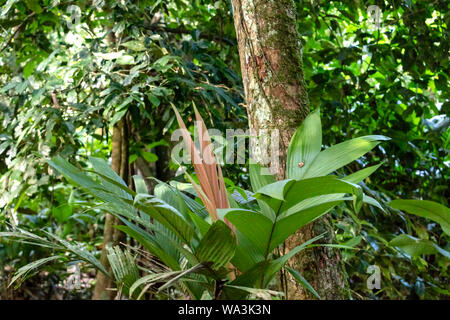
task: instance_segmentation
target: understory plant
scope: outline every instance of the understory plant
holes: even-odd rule
[[[183,131],[183,138],[194,167],[196,179],[187,172],[188,187],[180,188],[180,183],[159,181],[153,194],[149,194],[143,178],[134,175],[134,191],[102,159],[90,157],[93,170],[80,170],[59,156],[54,158],[48,163],[70,181],[80,186],[102,201],[101,209],[119,218],[123,224],[115,226],[144,248],[150,262],[144,266],[137,263],[137,249],[118,247],[108,248],[112,274],[108,273],[94,256],[77,245],[47,234],[58,242],[58,249],[68,250],[115,279],[119,292],[129,298],[141,299],[147,291],[168,298],[188,296],[193,299],[233,299],[282,297],[283,293],[272,289],[276,274],[281,271],[289,272],[307,289],[319,298],[318,294],[299,272],[285,266],[289,259],[301,251],[319,245],[351,249],[343,245],[315,243],[325,235],[320,235],[299,245],[284,255],[278,250],[287,238],[299,229],[330,211],[341,203],[350,202],[356,215],[364,203],[384,209],[376,199],[365,194],[359,184],[382,164],[368,167],[347,176],[336,176],[336,171],[362,156],[388,137],[373,135],[356,138],[322,149],[322,135],[319,111],[312,112],[297,130],[291,141],[287,156],[286,179],[279,181],[258,163],[250,163],[249,172],[252,189],[241,193],[231,193],[226,188],[220,166],[216,160],[209,135],[199,113],[195,110],[198,126],[199,148],[195,145],[179,113],[175,110],[178,122]],[[390,205],[395,208],[428,218],[440,224],[448,236],[450,228],[448,208],[432,202],[413,200],[394,200]],[[428,246],[407,235],[400,235],[392,241],[394,246],[402,247],[411,254],[438,253],[448,256],[448,252],[434,245]],[[51,246],[51,240],[17,229],[0,235],[15,237],[21,240]],[[34,268],[53,259],[34,262]],[[29,271],[29,269],[19,270],[19,276]]]

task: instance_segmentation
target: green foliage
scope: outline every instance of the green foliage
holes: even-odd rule
[[[450,212],[449,208],[437,203],[431,201],[407,200],[393,200],[388,204],[393,208],[405,211],[412,214],[422,217],[427,218],[440,224],[444,232],[448,235],[450,235]]]
[[[424,256],[412,258],[392,249],[387,243],[398,235],[406,232],[418,238],[428,240],[448,250],[448,238],[441,233],[441,228],[428,220],[406,215],[387,207],[383,204],[397,198],[431,200],[448,207],[449,153],[449,91],[446,87],[449,72],[447,30],[449,18],[448,3],[424,1],[319,1],[295,1],[297,5],[298,30],[302,38],[304,73],[311,105],[321,109],[323,128],[323,145],[328,146],[359,136],[382,134],[391,138],[390,143],[379,146],[338,172],[343,175],[359,171],[363,167],[383,161],[383,165],[364,182],[363,189],[382,204],[384,212],[372,207],[364,207],[357,217],[350,217],[347,208],[340,206],[331,214],[339,243],[350,241],[359,233],[363,238],[358,251],[343,251],[343,257],[354,299],[443,299],[449,294],[445,279],[448,275],[448,261],[442,256]],[[379,266],[382,273],[382,291],[366,290],[367,268],[371,265]],[[369,5],[377,5],[381,10],[380,28],[376,28],[367,12]]]
[[[107,248],[108,252],[108,256],[107,257],[113,273],[113,275],[117,283],[118,288],[127,295],[130,294],[129,291],[132,285],[140,278],[139,271],[136,264],[136,257],[133,257],[129,250],[123,251],[118,246],[111,248]]]
[[[381,207],[375,199],[365,201],[361,186],[356,183],[365,178],[378,167],[369,167],[358,173],[340,179],[332,175],[320,176],[324,169],[314,170],[313,164],[307,169],[314,178],[290,179],[274,182],[274,178],[265,177],[266,170],[258,165],[250,166],[252,183],[259,188],[253,190],[252,197],[265,204],[252,209],[247,203],[236,208],[218,209],[220,220],[211,223],[210,217],[200,212],[199,207],[193,207],[180,191],[161,182],[158,191],[159,198],[148,194],[142,184],[141,178],[135,177],[138,193],[128,188],[123,180],[100,158],[90,158],[93,170],[81,171],[60,157],[56,157],[48,163],[69,179],[104,202],[103,208],[119,218],[124,225],[116,226],[138,242],[162,262],[170,271],[153,272],[140,277],[135,261],[129,251],[123,252],[119,247],[109,248],[108,259],[120,292],[132,298],[136,289],[141,288],[139,299],[151,286],[158,294],[168,287],[176,287],[198,300],[206,294],[215,298],[244,298],[255,289],[267,289],[275,275],[284,268],[291,257],[301,251],[314,246],[320,236],[303,243],[286,254],[278,256],[275,251],[294,232],[347,200],[353,200],[353,206],[356,213],[361,209],[363,201]],[[449,259],[450,254],[432,242],[403,234],[385,244],[393,248],[398,248],[413,257],[439,253]],[[310,130],[310,123],[319,121],[314,113],[307,118],[294,137],[289,150],[288,158],[304,159],[305,150],[315,150],[316,157],[322,152],[313,147],[319,139],[304,140],[305,130]],[[390,203],[393,207],[401,207],[416,214],[427,209],[423,215],[446,223],[448,209],[432,202],[397,200]],[[47,234],[65,248],[106,273],[103,267],[91,254],[64,240]],[[342,156],[346,160],[337,160],[335,155],[340,155],[339,148],[348,149],[346,142],[327,148],[339,151],[324,153],[329,163],[344,165],[358,156],[362,151],[354,153],[348,152]],[[54,246],[54,244],[31,233],[12,233],[0,235],[21,237],[45,246]],[[286,268],[300,284],[317,296],[315,290],[297,271]],[[49,261],[43,259],[21,268],[16,278]],[[356,242],[343,245],[334,244],[328,246],[349,249],[361,242],[361,238]],[[232,223],[232,229],[224,223],[224,219]],[[302,153],[302,157],[294,156],[294,152]],[[156,290],[159,282],[164,282],[163,286]],[[291,173],[297,174],[292,167]],[[366,146],[366,152],[372,149]]]
[[[390,246],[397,247],[411,256],[418,256],[426,254],[433,254],[440,253],[446,257],[450,259],[450,253],[440,248],[435,244],[431,241],[423,239],[417,239],[413,237],[408,235],[402,234],[391,240],[389,243]]]
[[[253,194],[254,198],[266,204],[257,210],[251,210],[245,207],[232,209],[219,209],[219,216],[231,222],[236,233],[220,220],[211,224],[205,215],[198,215],[194,209],[189,215],[184,214],[189,207],[179,191],[163,184],[164,189],[159,191],[160,198],[144,193],[137,193],[127,187],[120,177],[101,160],[97,158],[90,158],[94,169],[88,171],[96,174],[97,180],[80,171],[59,156],[48,162],[67,178],[81,186],[105,202],[104,208],[121,219],[125,226],[117,226],[140,243],[172,270],[158,274],[153,272],[141,279],[137,280],[137,272],[129,255],[124,255],[119,248],[109,250],[109,258],[115,278],[120,288],[124,288],[131,293],[138,287],[145,284],[146,288],[141,293],[162,280],[169,281],[162,287],[174,286],[179,280],[193,298],[202,298],[204,288],[218,288],[213,282],[222,281],[223,297],[227,297],[231,292],[241,292],[236,296],[245,297],[249,291],[235,287],[243,286],[249,288],[266,289],[275,275],[282,269],[291,257],[300,251],[312,246],[320,237],[312,239],[292,250],[287,254],[277,257],[274,252],[287,238],[302,226],[307,224],[325,213],[343,201],[348,200],[346,194],[353,195],[355,209],[359,209],[364,198],[360,186],[333,176],[326,176],[296,180],[291,179],[263,184],[274,180],[261,177],[262,168],[255,165],[251,166],[253,180],[260,188]],[[304,144],[316,142],[303,139],[303,130],[307,129],[307,125],[300,128],[292,141],[292,145],[300,145],[298,139]],[[294,272],[294,277],[310,291],[315,292],[302,276]],[[222,298],[222,290],[207,293],[216,298]],[[305,122],[315,121],[316,114],[313,113]],[[405,247],[400,242],[393,240],[391,245]],[[356,176],[360,178],[364,177],[374,169],[365,172]],[[310,146],[305,145],[303,149],[310,150]],[[352,247],[335,245],[346,249]],[[144,218],[143,214],[148,215],[151,219]],[[420,253],[431,253],[423,249]]]
[[[0,283],[5,267],[25,271],[28,263],[52,256],[57,245],[60,259],[51,273],[63,276],[62,264],[78,255],[77,248],[68,260],[64,259],[68,244],[82,243],[91,265],[99,252],[105,212],[120,211],[123,224],[117,227],[159,258],[171,271],[163,269],[134,288],[141,293],[167,282],[202,299],[197,281],[203,281],[209,265],[196,264],[195,248],[212,227],[207,212],[190,184],[182,186],[180,175],[166,185],[177,166],[167,158],[175,117],[170,110],[174,104],[192,132],[191,106],[194,102],[209,124],[219,129],[246,127],[246,119],[232,14],[229,2],[144,0],[112,2],[28,0],[2,0],[0,7],[0,232],[9,232],[11,223],[29,233],[20,235],[21,243],[9,233],[0,236]],[[289,148],[287,178],[316,183],[317,192],[325,182],[329,193],[293,204],[296,193],[305,189],[301,182],[284,181],[285,188],[270,188],[269,195],[249,193],[249,187],[255,192],[275,182],[274,176],[259,174],[261,169],[251,163],[248,168],[229,164],[223,167],[233,209],[222,213],[241,225],[234,236],[239,240],[232,261],[234,267],[240,266],[249,275],[223,289],[223,294],[247,294],[267,298],[278,294],[247,287],[266,269],[264,258],[268,240],[263,231],[277,227],[271,248],[295,228],[327,212],[331,215],[354,298],[406,299],[411,298],[437,299],[450,295],[447,284],[449,240],[448,199],[449,159],[448,32],[449,10],[446,1],[297,1],[298,29],[302,38],[304,73],[311,105],[317,108],[297,132]],[[112,126],[123,118],[130,118],[129,163],[146,178],[152,174],[159,180],[153,196],[149,196],[145,179],[134,176],[135,196],[113,175],[108,175],[107,164],[88,157],[110,158]],[[75,182],[88,184],[90,193],[66,184],[45,162],[59,156],[77,165],[66,169]],[[373,292],[365,287],[366,271],[371,264],[381,267],[383,290]],[[377,4],[382,12],[381,28],[373,27],[367,14],[367,6]],[[80,19],[71,17],[70,4],[80,7]],[[168,298],[166,288],[149,290],[161,298]],[[249,220],[257,235],[246,236]],[[81,169],[86,170],[88,179],[77,181]],[[45,230],[67,243],[63,244],[41,230]],[[380,144],[385,138],[376,134],[392,137],[391,142]],[[151,168],[150,172],[142,172],[142,163]],[[286,211],[277,216],[277,204],[285,203],[278,208]],[[189,268],[185,264],[185,255],[190,257]],[[293,274],[301,283],[302,275]]]
[[[211,269],[216,270],[225,266],[233,258],[236,247],[236,240],[231,229],[223,222],[219,220],[213,223],[204,236],[203,234],[201,240],[195,250],[195,254],[201,262],[212,262]]]

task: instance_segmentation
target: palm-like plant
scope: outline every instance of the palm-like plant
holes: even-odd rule
[[[293,255],[312,246],[321,236],[311,239],[281,256],[274,254],[275,250],[292,234],[300,228],[325,214],[344,201],[352,201],[354,209],[357,213],[364,202],[384,209],[375,199],[365,195],[358,184],[376,170],[379,165],[366,168],[341,178],[331,174],[369,151],[387,138],[383,136],[367,136],[353,139],[322,150],[322,137],[319,111],[311,113],[295,133],[288,150],[286,174],[287,179],[278,181],[258,164],[250,164],[250,178],[253,191],[247,201],[236,201],[226,190],[221,170],[215,159],[210,139],[199,113],[195,110],[200,132],[200,151],[196,148],[187,130],[182,134],[189,151],[199,183],[187,175],[195,191],[194,195],[200,199],[203,205],[194,199],[192,194],[187,194],[172,185],[159,181],[154,195],[149,195],[142,176],[133,176],[136,191],[131,190],[119,176],[101,159],[91,157],[90,162],[98,179],[94,179],[58,156],[48,163],[67,178],[90,192],[104,202],[103,209],[117,216],[124,223],[116,227],[136,240],[153,256],[159,267],[145,270],[146,275],[140,279],[129,252],[122,253],[119,248],[110,249],[109,259],[113,270],[113,274],[123,293],[133,298],[140,298],[145,291],[151,289],[163,292],[167,289],[177,287],[194,299],[217,298],[242,299],[252,295],[265,298],[278,293],[267,289],[271,281]],[[315,291],[298,272],[286,267],[300,283],[316,295]],[[105,272],[92,255],[87,260]],[[179,113],[175,110],[180,127],[186,129]],[[448,223],[448,210],[438,220]]]
[[[170,185],[160,182],[155,195],[149,195],[140,177],[135,176],[136,192],[132,190],[100,159],[91,158],[91,164],[99,178],[100,184],[61,158],[54,159],[49,163],[65,176],[93,193],[104,202],[104,209],[118,216],[125,225],[115,226],[138,241],[170,269],[166,274],[150,273],[129,286],[131,295],[138,288],[142,289],[158,282],[165,282],[159,291],[177,282],[195,298],[204,297],[205,290],[211,298],[244,298],[249,294],[266,288],[275,275],[293,255],[309,247],[318,237],[300,245],[285,255],[277,257],[273,252],[295,231],[324,214],[343,201],[352,200],[356,212],[364,201],[379,205],[376,200],[363,195],[362,189],[356,184],[377,169],[376,165],[341,179],[329,174],[364,154],[386,138],[381,136],[370,136],[354,139],[321,151],[321,126],[318,112],[312,113],[298,130],[290,145],[287,162],[287,180],[276,181],[272,175],[262,174],[259,164],[251,164],[250,169],[251,184],[254,191],[251,198],[258,202],[258,210],[250,209],[249,203],[240,205],[227,193],[220,168],[215,160],[210,139],[206,132],[206,126],[196,110],[200,141],[200,151],[196,148],[178,112],[175,110],[179,124],[184,130],[183,137],[193,162],[199,185],[188,175],[191,183],[203,205]]]

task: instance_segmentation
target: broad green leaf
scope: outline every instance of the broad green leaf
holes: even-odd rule
[[[169,205],[154,197],[151,197],[143,203],[140,201],[134,204],[134,207],[147,214],[165,226],[181,239],[182,239],[184,243],[190,245],[192,239],[195,233],[195,231],[191,225],[186,221],[182,214],[178,212],[175,208]],[[133,201],[129,201],[131,205]]]
[[[286,177],[292,179],[302,179],[306,171],[312,164],[314,159],[320,151],[322,146],[322,133],[320,115],[320,110],[318,109],[309,114],[295,133],[290,143],[287,154]]]
[[[135,192],[131,190],[119,175],[110,167],[106,161],[100,158],[93,157],[89,157],[89,161],[92,165],[95,171],[95,173],[99,175],[102,179],[102,183],[109,191],[114,190],[114,193],[121,194],[124,198],[131,199],[131,196],[135,194]]]
[[[94,180],[85,174],[79,169],[70,164],[68,161],[59,156],[52,158],[52,160],[47,161],[51,166],[57,170],[68,179],[88,190],[102,189],[102,186],[94,181]]]
[[[286,180],[277,181],[273,183],[266,185],[261,188],[257,190],[257,194],[263,194],[272,198],[283,201],[285,196],[286,190],[287,189],[293,184],[294,184],[295,180],[291,179],[284,179]]]
[[[414,257],[419,256],[425,254],[435,254],[439,252],[446,257],[450,259],[450,253],[443,249],[437,246],[436,244],[429,240],[422,239],[418,239],[412,236],[405,234],[401,234],[389,242],[389,246],[398,247],[409,255]]]
[[[336,201],[326,202],[316,206],[310,207],[301,211],[289,215],[278,220],[275,225],[271,240],[270,245],[268,252],[269,252],[285,241],[288,237],[302,227],[313,221],[321,216],[326,213],[338,204],[342,202],[342,200]]]
[[[155,154],[151,152],[142,152],[141,154],[144,159],[148,162],[156,162],[158,160],[158,156]]]
[[[269,184],[276,182],[276,180],[274,176],[270,174],[269,175],[268,169],[261,166],[260,164],[256,163],[251,163],[249,166],[250,180],[253,191],[256,191]]]
[[[250,210],[240,209],[222,209],[225,213],[225,218],[231,222],[242,234],[256,246],[261,254],[265,254],[270,236],[273,226],[273,222],[262,214]]]
[[[275,177],[269,173],[267,168],[263,168],[259,163],[252,164],[252,162],[249,166],[250,180],[253,191],[256,191],[269,184],[276,182]],[[272,220],[275,218],[275,214],[271,208],[263,201],[257,199],[257,201],[262,213],[267,217]]]
[[[363,239],[363,237],[361,236],[357,236],[355,237],[354,237],[344,243],[343,244],[343,245],[351,247],[354,247],[358,245]]]
[[[266,185],[259,189],[257,193],[254,194],[254,197],[260,201],[258,203],[262,202],[267,207],[260,206],[262,210],[265,210],[265,216],[273,220],[280,214],[281,205],[284,200],[285,193],[289,188],[295,181],[291,179],[287,179],[285,180],[277,181],[270,184]]]
[[[139,195],[139,193],[144,194],[148,194],[148,191],[147,186],[143,177],[138,175],[134,175],[133,178],[134,183],[136,191]]]
[[[337,179],[334,177],[325,176],[321,177],[301,180],[295,182],[287,192],[285,196],[285,201],[281,204],[280,212],[284,212],[291,208],[292,208],[303,200],[323,195],[345,193],[352,194],[354,197],[354,201],[355,211],[358,212],[363,200],[363,196],[362,187],[344,180]]]
[[[200,262],[213,262],[212,268],[216,270],[224,266],[233,258],[236,248],[236,240],[231,229],[222,221],[218,220],[213,224],[205,235],[201,240],[195,251],[196,256]]]
[[[179,192],[180,197],[185,201],[185,203],[190,210],[199,217],[204,220],[209,218],[206,208],[187,195],[181,192]]]
[[[394,200],[388,203],[391,207],[400,210],[422,217],[427,218],[438,223],[446,234],[450,236],[450,209],[438,203],[432,201],[424,200]]]
[[[369,196],[363,195],[363,202],[369,204],[378,208],[382,211],[385,212],[385,210],[377,200]]]
[[[52,214],[59,223],[63,223],[67,221],[69,219],[73,212],[73,207],[67,204],[64,204],[58,207],[53,207],[52,210]]]
[[[381,162],[380,164],[368,167],[360,170],[344,177],[341,179],[343,180],[354,183],[358,183],[364,180],[365,179],[378,169],[382,164]]]
[[[196,214],[191,211],[188,211],[190,218],[199,232],[202,237],[206,234],[210,227],[210,224],[207,222],[202,218]]]
[[[308,178],[328,175],[329,174],[357,159],[372,149],[382,141],[389,140],[387,137],[378,135],[374,135],[370,136],[365,136],[352,139],[332,146],[322,151],[313,159],[311,164],[305,171],[302,178]]]
[[[23,74],[25,78],[27,78],[31,75],[33,74],[35,68],[38,61],[34,60],[31,60],[24,66],[23,70]]]
[[[258,263],[238,276],[237,278],[230,283],[230,285],[238,286],[255,287],[260,288],[262,276],[267,270],[271,264],[271,261],[265,260]],[[231,297],[241,299],[244,297],[234,296]]]
[[[156,107],[158,107],[159,106],[161,102],[159,98],[156,96],[149,93],[148,92],[147,96],[152,104]]]
[[[109,125],[112,126],[118,122],[126,113],[128,111],[128,107],[126,106],[119,109],[115,112],[113,116],[109,122]]]
[[[278,217],[281,218],[288,216],[292,214],[320,204],[329,202],[334,201],[355,201],[355,197],[349,197],[345,196],[342,192],[341,194],[332,194],[320,196],[315,197],[306,199],[302,201],[298,204],[292,207]],[[362,202],[368,204],[378,207],[380,210],[385,211],[379,202],[373,198],[369,197],[370,196],[363,195]]]
[[[116,215],[124,224],[139,234],[153,246],[156,247],[159,253],[155,253],[155,255],[160,257],[162,261],[166,261],[161,257],[165,256],[165,257],[169,256],[177,262],[180,255],[183,255],[189,263],[193,265],[199,262],[190,250],[190,249],[183,244],[181,236],[180,237],[162,224],[155,221],[151,223],[137,219],[136,220],[147,228],[150,232],[146,231],[119,215]],[[119,229],[122,227],[120,225],[115,227]],[[171,267],[174,269],[180,267]],[[178,266],[178,262],[174,263]]]
[[[165,183],[158,183],[154,188],[154,195],[159,199],[170,205],[175,208],[188,220],[191,219],[187,213],[187,206],[180,195],[178,190],[176,190],[167,184]]]
[[[255,265],[260,262],[264,260],[264,255],[253,242],[246,237],[242,233],[239,229],[235,230],[238,245],[236,249],[235,255],[231,261],[236,268],[242,272],[245,272],[250,269]]]
[[[363,200],[363,195],[361,187],[350,182],[338,179],[334,176],[324,176],[300,180],[283,180],[266,186],[259,190],[254,196],[264,201],[273,209],[277,216],[282,214],[287,211],[297,211],[297,206],[301,206],[303,200],[329,194],[351,193],[355,199],[355,208],[357,212]],[[328,202],[328,199],[323,200]]]

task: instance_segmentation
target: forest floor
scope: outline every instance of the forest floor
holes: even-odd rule
[[[92,293],[91,283],[95,278],[95,272],[85,273],[81,273],[81,277],[78,288],[74,289],[67,285],[63,280],[65,278],[45,271],[41,271],[34,276],[25,280],[17,289],[14,285],[8,286],[12,278],[14,273],[11,267],[7,266],[2,270],[0,270],[0,300],[80,300],[91,299]]]

